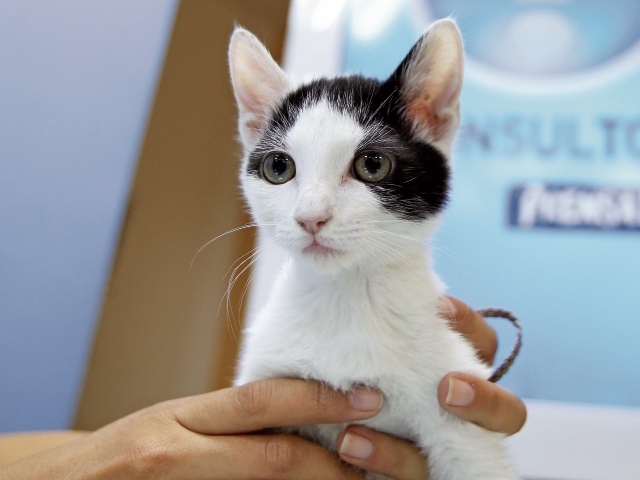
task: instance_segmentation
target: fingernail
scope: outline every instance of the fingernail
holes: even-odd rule
[[[471,384],[463,380],[451,376],[449,380],[449,386],[445,404],[453,406],[467,406],[472,402],[475,396],[475,390]]]
[[[373,445],[370,440],[362,436],[351,433],[347,433],[344,437],[339,453],[340,455],[344,455],[360,459],[365,459],[369,457],[373,451]]]
[[[357,387],[353,392],[349,394],[349,400],[354,409],[361,411],[377,411],[382,407],[383,399],[381,393],[377,390],[366,387]]]

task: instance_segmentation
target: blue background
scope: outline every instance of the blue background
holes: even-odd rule
[[[477,308],[497,305],[514,311],[524,325],[524,347],[512,370],[500,383],[526,398],[635,406],[640,407],[640,316],[637,302],[640,290],[640,236],[636,233],[512,230],[506,224],[509,187],[521,183],[550,183],[640,187],[640,138],[640,133],[628,144],[628,128],[640,120],[640,66],[587,89],[576,81],[576,91],[556,92],[526,91],[526,81],[554,81],[566,74],[578,74],[603,68],[638,40],[638,3],[629,1],[571,1],[563,2],[516,2],[432,1],[430,13],[437,18],[452,14],[459,22],[469,57],[493,71],[496,76],[513,74],[491,64],[481,32],[500,31],[500,24],[530,9],[546,9],[575,27],[576,59],[559,71],[537,71],[524,78],[522,89],[505,89],[474,77],[472,69],[467,70],[461,98],[462,126],[454,156],[454,185],[451,205],[434,240],[436,269],[452,293]],[[426,5],[404,0],[382,24],[369,26],[376,36],[359,34],[356,22],[366,5],[353,8],[345,55],[345,70],[384,78],[391,73],[426,27],[415,12]],[[500,333],[502,357],[511,349],[513,333],[508,326],[494,322]],[[601,123],[603,119],[614,119],[620,124],[608,141]],[[544,32],[533,31],[530,48]],[[556,145],[545,154],[538,147],[551,146]]]
[[[106,2],[35,0],[4,0],[0,6],[0,431],[70,428],[87,366],[102,295],[107,280],[139,148],[177,4],[176,0],[114,0]]]

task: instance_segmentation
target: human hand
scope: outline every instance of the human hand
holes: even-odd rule
[[[526,408],[519,398],[507,390],[491,382],[463,373],[454,372],[447,375],[441,380],[438,390],[438,400],[443,409],[459,417],[492,431],[505,433],[509,435],[516,433],[523,427],[526,419]],[[399,480],[428,480],[429,476],[425,460],[418,449],[411,443],[367,428],[360,425],[349,425],[338,441],[338,450],[342,459],[356,466]],[[444,297],[441,307],[441,313],[450,323],[451,327],[467,338],[476,348],[481,359],[487,363],[492,365],[497,348],[497,338],[495,333],[482,317],[461,301],[451,297]]]
[[[47,478],[64,478],[68,480],[157,478],[168,479],[241,479],[245,478],[320,479],[363,479],[363,473],[350,468],[332,453],[314,443],[293,435],[255,432],[268,428],[302,424],[351,422],[368,418],[378,413],[381,404],[379,392],[360,388],[353,395],[336,392],[319,383],[290,379],[271,379],[200,395],[161,403],[130,415],[76,441],[0,468],[0,480],[21,480]],[[524,425],[526,410],[521,401],[511,393],[487,381],[459,373],[451,373],[443,378],[438,389],[438,399],[443,409],[490,430],[513,434]],[[418,449],[412,443],[357,425],[349,425],[340,437],[338,447],[342,459],[355,466],[399,480],[428,479],[427,464]],[[495,335],[481,317],[460,301],[449,298],[443,312],[454,328],[464,335],[477,347],[482,358],[492,361],[497,345]],[[467,405],[453,405],[461,399],[471,400]],[[471,385],[472,397],[464,383]],[[447,403],[451,385],[452,396]]]
[[[464,419],[477,424],[489,430],[510,435],[517,433],[523,427],[526,420],[526,406],[516,395],[492,382],[462,373],[450,373],[443,378],[438,387],[438,398],[442,408]],[[452,297],[444,297],[442,313],[453,328],[467,338],[478,351],[480,358],[490,365],[493,363],[498,344],[496,334],[481,315],[459,300]],[[466,384],[471,385],[471,390]]]
[[[74,442],[24,459],[0,469],[0,479],[22,480],[47,478],[84,479],[143,479],[154,478],[187,480],[194,479],[228,480],[254,478],[303,479],[362,479],[364,475],[343,462],[333,453],[314,443],[294,435],[259,432],[269,428],[307,424],[353,422],[371,417],[379,412],[382,402],[381,392],[362,387],[351,393],[339,393],[320,383],[293,379],[270,379],[200,395],[164,402],[132,414]]]

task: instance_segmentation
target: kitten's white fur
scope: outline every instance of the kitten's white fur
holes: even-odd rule
[[[261,234],[288,252],[288,258],[273,287],[267,303],[245,331],[236,385],[270,377],[296,377],[320,380],[334,388],[347,391],[362,384],[378,388],[385,394],[382,411],[363,425],[415,441],[427,456],[433,480],[508,480],[516,479],[501,444],[504,435],[490,432],[441,410],[435,392],[442,377],[453,370],[487,378],[491,369],[479,361],[473,348],[438,315],[437,305],[444,288],[430,267],[430,253],[423,243],[433,232],[436,219],[419,222],[402,220],[385,210],[370,189],[349,174],[355,150],[366,132],[350,115],[336,110],[325,99],[301,112],[292,128],[288,130],[277,149],[286,151],[296,161],[296,177],[283,185],[274,185],[254,176],[241,174],[243,189],[257,223],[262,225]],[[240,110],[240,128],[246,155],[253,149],[272,107],[291,87],[284,83],[281,71],[254,36],[243,30],[235,31],[230,50],[232,76]],[[416,119],[416,128],[447,154],[457,122],[457,93],[440,80],[442,110],[448,124],[443,128]],[[299,432],[334,449],[343,424],[300,427]],[[314,237],[298,223],[329,220]],[[450,25],[431,29],[431,49],[448,39],[439,37]],[[450,79],[452,72],[436,70],[429,66],[436,78]],[[251,79],[252,72],[259,72],[260,82]],[[314,240],[324,248],[308,248]],[[369,473],[369,478],[383,478]]]

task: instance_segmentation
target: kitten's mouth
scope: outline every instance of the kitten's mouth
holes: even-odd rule
[[[332,256],[341,253],[340,251],[330,247],[325,246],[320,243],[314,238],[313,242],[309,245],[303,249],[303,253],[307,254],[311,254],[319,256]]]

